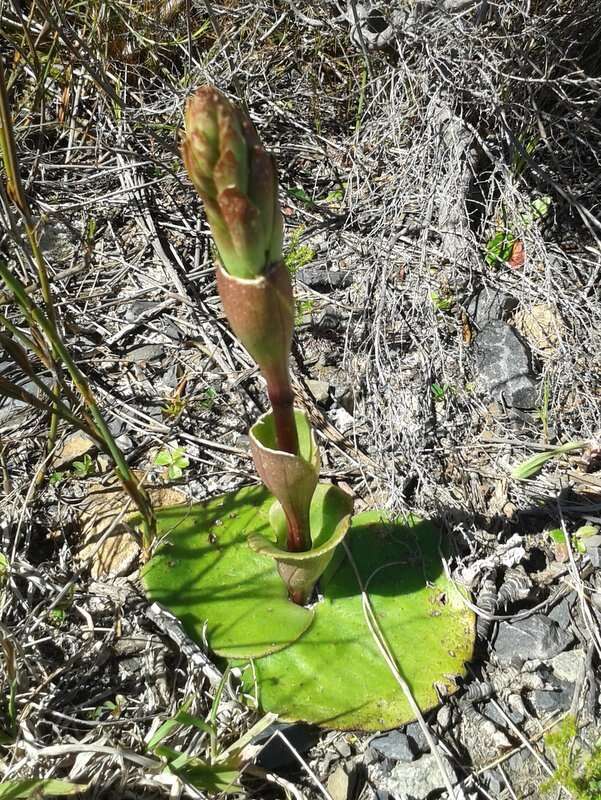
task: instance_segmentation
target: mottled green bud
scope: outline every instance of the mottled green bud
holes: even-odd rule
[[[210,226],[224,269],[234,277],[250,279],[262,275],[269,266],[282,258],[283,224],[277,196],[277,178],[273,159],[264,149],[250,120],[213,87],[203,86],[188,101],[185,116],[185,135],[182,148],[185,165],[191,179],[204,202]]]

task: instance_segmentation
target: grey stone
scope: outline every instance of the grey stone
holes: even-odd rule
[[[332,800],[348,800],[355,795],[354,789],[357,783],[358,772],[354,766],[347,770],[341,763],[329,777],[327,781],[327,789]]]
[[[528,696],[530,703],[538,718],[543,718],[557,711],[565,711],[570,708],[574,694],[575,688],[575,684],[562,681],[557,681],[557,683],[548,689],[538,689],[531,692]]]
[[[313,316],[312,325],[314,332],[318,335],[327,336],[340,331],[344,322],[344,314],[339,309],[332,305],[327,305]]]
[[[317,290],[324,291],[335,289],[348,287],[352,282],[352,274],[347,271],[332,271],[325,268],[313,267],[305,267],[298,271],[296,277],[306,285]]]
[[[252,744],[257,745],[266,744],[255,760],[257,765],[269,770],[276,770],[287,766],[299,764],[290,747],[281,739],[282,735],[298,753],[303,754],[317,743],[321,733],[318,728],[302,723],[280,723],[276,722],[269,726],[260,734],[252,740]]]
[[[519,663],[528,660],[547,660],[565,650],[573,641],[573,635],[561,628],[554,622],[544,615],[536,614],[525,619],[510,623],[505,621],[501,623],[494,644],[495,655],[500,663]]]
[[[576,600],[576,594],[572,592],[561,599],[547,614],[548,619],[554,621],[564,629],[568,629],[571,627],[573,620],[573,607]]]
[[[597,534],[586,538],[583,541],[588,555],[594,568],[598,568],[601,567],[601,535]]]
[[[309,379],[306,383],[311,393],[317,402],[325,405],[330,401],[330,386],[326,381]]]
[[[128,308],[125,314],[125,318],[128,323],[137,323],[140,317],[157,305],[157,302],[153,300],[134,300]]]
[[[493,722],[503,730],[507,730],[508,725],[506,719],[499,711],[497,707],[493,702],[489,701],[482,707],[482,712],[485,717]],[[516,724],[520,724],[525,719],[524,715],[517,707],[513,707],[506,703],[504,710],[508,717]]]
[[[529,351],[512,328],[504,322],[496,320],[487,323],[476,339],[475,346],[475,361],[481,385],[493,398],[510,406],[520,408],[533,408],[537,401],[537,383],[531,375]]]
[[[27,417],[30,412],[35,412],[34,408],[24,401],[18,399],[8,398],[4,398],[0,395],[0,401],[6,400],[0,407],[0,424],[11,426],[21,424]],[[48,398],[41,389],[39,389],[35,382],[31,380],[27,380],[21,383],[18,379],[13,380],[9,374],[6,378],[12,381],[23,390],[45,402],[48,402]],[[47,376],[39,375],[38,378],[49,388],[52,384],[52,379]]]
[[[343,385],[334,385],[334,396],[339,405],[352,415],[354,411],[354,406],[355,396],[353,390],[350,386],[343,384]]]
[[[556,678],[560,681],[570,683],[576,683],[581,677],[584,671],[586,660],[586,653],[581,647],[576,649],[562,652],[551,660],[550,665]]]
[[[504,781],[496,770],[489,770],[484,775],[488,791],[495,797],[499,796],[505,785]]]
[[[133,347],[124,354],[129,361],[139,364],[146,364],[161,361],[165,355],[165,349],[163,345],[159,344],[147,344]]]
[[[508,316],[517,306],[517,299],[508,294],[497,289],[492,289],[483,288],[470,300],[466,308],[467,313],[474,323],[481,329],[488,323],[495,320],[505,320]]]
[[[380,776],[376,788],[380,790],[388,791],[394,797],[402,797],[411,800],[425,800],[432,792],[443,789],[445,785],[434,754],[427,754],[422,756],[417,760],[410,763],[398,762],[389,774]],[[449,761],[441,754],[443,765],[452,784],[456,783],[456,778]]]
[[[371,748],[384,757],[398,761],[409,762],[414,760],[416,756],[416,749],[411,743],[407,735],[399,731],[395,730],[372,739],[370,743]]]
[[[424,733],[419,723],[416,721],[408,724],[405,728],[405,732],[412,746],[417,753],[427,753],[430,749]]]

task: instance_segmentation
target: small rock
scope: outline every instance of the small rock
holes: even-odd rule
[[[350,414],[353,415],[354,409],[355,395],[353,389],[347,385],[334,385],[334,397],[338,404]]]
[[[496,770],[488,770],[484,775],[488,791],[491,793],[493,797],[498,797],[505,786],[505,782]]]
[[[399,731],[395,730],[380,736],[378,736],[371,740],[370,747],[382,756],[398,761],[409,762],[414,760],[416,756],[416,749],[411,743],[407,735]]]
[[[125,356],[128,361],[141,365],[148,364],[152,362],[159,362],[165,357],[165,349],[163,345],[159,344],[146,344],[136,346],[126,351]]]
[[[576,684],[558,681],[548,689],[536,689],[529,694],[528,698],[538,718],[541,719],[559,710],[564,711],[569,709],[574,695],[575,685]]]
[[[593,567],[597,568],[601,567],[601,535],[597,534],[583,539],[586,550],[586,552],[590,559]]]
[[[506,719],[499,711],[497,707],[493,702],[490,701],[485,703],[482,709],[483,715],[489,720],[493,722],[502,729],[506,730],[508,725]],[[524,714],[517,708],[513,707],[506,703],[504,710],[510,720],[516,724],[520,724],[524,719]]]
[[[422,753],[427,753],[430,749],[424,733],[418,721],[415,721],[405,726],[405,732],[415,752]]]
[[[517,329],[525,338],[529,342],[545,355],[552,356],[557,349],[557,345],[565,329],[564,325],[557,311],[550,304],[538,304],[516,314],[514,321]]]
[[[505,320],[509,315],[517,306],[517,299],[508,294],[497,289],[492,289],[482,288],[469,302],[466,308],[467,313],[476,325],[481,329],[488,323],[495,320]]]
[[[338,409],[330,410],[329,415],[333,423],[340,432],[343,433],[353,428],[354,422],[354,418],[343,408],[336,408]]]
[[[325,405],[330,401],[330,386],[326,381],[310,379],[306,381],[308,388],[315,399],[318,403]]]
[[[136,323],[141,316],[153,309],[157,305],[157,301],[151,300],[134,300],[129,306],[125,314],[125,320],[129,323]]]
[[[576,683],[583,674],[586,662],[586,655],[583,649],[577,647],[576,649],[562,652],[550,660],[550,665],[556,678],[563,682],[572,683]]]
[[[333,271],[325,268],[313,267],[306,267],[299,270],[296,277],[307,286],[322,291],[348,287],[352,282],[352,274],[347,271]]]
[[[352,753],[351,747],[348,742],[343,738],[339,738],[334,744],[335,749],[342,758],[347,759],[351,757]]]
[[[302,754],[306,752],[317,743],[321,733],[318,728],[302,723],[280,723],[276,722],[269,726],[251,742],[256,745],[267,743],[256,758],[257,765],[269,770],[277,770],[292,765],[298,765],[298,761],[291,749],[281,738],[282,735],[298,753]],[[274,735],[279,731],[280,735]]]
[[[349,800],[352,796],[355,783],[355,771],[347,772],[343,765],[339,765],[329,777],[327,781],[327,789],[329,794],[333,800]]]
[[[93,580],[110,577],[117,577],[129,574],[137,563],[140,551],[140,547],[136,539],[128,531],[117,528],[114,533],[110,536],[99,546],[94,542],[88,544],[80,551],[80,560],[92,559],[90,571]]]
[[[536,614],[525,619],[510,623],[505,621],[500,623],[498,632],[494,644],[495,655],[500,663],[522,663],[527,660],[544,660],[549,659],[566,649],[573,640],[573,635],[561,628],[554,622],[541,614]]]
[[[528,350],[510,326],[501,321],[492,321],[487,324],[476,338],[475,347],[475,359],[481,385],[495,399],[517,408],[533,408],[537,401],[537,385],[530,373],[530,362]]]
[[[427,754],[422,756],[416,761],[409,763],[398,762],[388,775],[382,775],[377,782],[377,789],[388,791],[394,797],[402,797],[411,800],[426,800],[430,793],[444,788],[445,785],[434,754]],[[448,760],[441,754],[442,762],[452,783],[456,783],[454,772]]]
[[[94,449],[95,445],[91,438],[79,431],[76,432],[66,437],[64,441],[59,447],[52,461],[52,469],[59,470],[66,466],[75,460],[89,453]]]
[[[568,630],[571,626],[574,618],[573,607],[576,600],[576,594],[572,592],[561,599],[546,615],[549,619],[555,622],[564,629]]]
[[[316,335],[327,336],[339,332],[343,326],[344,320],[344,315],[336,306],[328,305],[312,317],[312,327]]]

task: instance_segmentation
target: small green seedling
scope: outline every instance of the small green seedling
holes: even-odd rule
[[[572,441],[560,446],[538,453],[520,464],[512,470],[511,477],[517,480],[526,480],[538,474],[546,462],[558,456],[584,448],[588,443],[585,441]]]
[[[72,467],[73,471],[78,478],[85,478],[92,474],[94,470],[93,460],[89,454],[84,455],[82,460],[74,461]]]
[[[431,386],[431,390],[435,401],[438,402],[442,402],[448,395],[453,393],[453,387],[446,384],[433,383]]]
[[[284,254],[284,263],[290,275],[295,276],[299,270],[306,266],[314,260],[316,255],[316,251],[308,245],[300,244],[300,240],[304,232],[304,226],[300,226],[291,233],[289,246]]]
[[[269,726],[277,717],[273,714],[267,714],[236,742],[225,750],[221,750],[215,725],[217,708],[225,680],[217,688],[209,723],[193,715],[188,711],[192,703],[192,698],[187,699],[173,717],[166,720],[158,729],[147,743],[148,750],[164,759],[166,764],[165,772],[176,775],[184,782],[201,791],[222,794],[238,794],[241,790],[239,779],[244,760],[243,751],[250,741]],[[187,727],[208,735],[209,741],[207,759],[188,755],[163,743],[176,729],[180,729]],[[227,670],[223,678],[227,678]]]
[[[56,486],[65,481],[66,473],[62,471],[54,471],[49,478],[49,484],[52,486]]]
[[[163,450],[159,452],[155,458],[154,463],[157,466],[161,466],[166,467],[167,475],[170,480],[175,480],[182,477],[185,469],[189,466],[189,461],[185,456],[185,452],[184,448],[179,447],[172,450]]]
[[[590,752],[586,752],[576,743],[577,733],[576,719],[572,716],[568,716],[564,719],[559,728],[545,737],[545,743],[552,750],[556,763],[555,771],[551,779],[542,787],[543,791],[560,788],[564,788],[574,800],[598,800],[601,796],[601,740],[597,741]]]
[[[69,781],[54,779],[36,779],[16,780],[3,782],[0,786],[0,800],[38,800],[42,798],[53,798],[61,796],[71,796],[82,793],[88,789],[88,784],[75,784]]]
[[[486,244],[486,250],[485,261],[489,266],[494,267],[506,262],[510,259],[516,239],[513,233],[508,230],[501,230],[496,232]]]
[[[453,307],[455,303],[455,300],[453,296],[439,293],[435,291],[430,291],[430,300],[437,310],[445,313],[450,311]]]
[[[175,395],[170,397],[162,408],[163,415],[174,420],[181,415],[187,405],[187,401],[179,395]]]
[[[204,390],[200,399],[199,403],[205,410],[210,411],[213,407],[215,403],[217,395],[216,391],[213,387],[209,386],[204,389]]]

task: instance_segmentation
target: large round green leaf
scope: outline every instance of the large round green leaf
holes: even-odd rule
[[[150,599],[160,603],[179,618],[190,635],[200,641],[204,635],[214,653],[225,657],[254,658],[279,650],[298,638],[311,624],[314,612],[289,602],[286,589],[276,570],[272,559],[255,553],[248,545],[247,538],[250,533],[260,534],[274,540],[268,517],[273,498],[263,487],[248,487],[205,503],[165,508],[157,512],[160,535],[164,537],[157,553],[143,571],[143,583]]]
[[[302,720],[337,729],[383,730],[395,727],[414,718],[411,708],[378,649],[365,622],[357,580],[349,560],[337,558],[321,579],[324,598],[315,608],[315,619],[311,627],[290,648],[254,661],[254,671],[245,669],[244,678],[247,690],[257,691],[261,707],[289,721]],[[474,617],[443,573],[439,550],[440,534],[432,524],[412,518],[394,523],[383,521],[380,513],[370,512],[356,516],[346,539],[369,595],[377,618],[400,669],[421,709],[425,710],[438,704],[437,685],[443,691],[453,691],[454,677],[464,673],[464,664],[471,656],[474,638]]]

